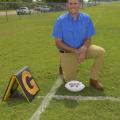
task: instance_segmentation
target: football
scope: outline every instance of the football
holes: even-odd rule
[[[85,85],[81,82],[76,80],[72,80],[72,81],[66,83],[65,86],[66,89],[72,92],[78,92],[84,89],[85,87]]]

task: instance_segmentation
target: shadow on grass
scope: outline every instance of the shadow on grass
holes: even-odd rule
[[[25,97],[25,95],[24,97],[21,93],[21,95],[16,94],[10,97],[5,101],[2,100],[2,97],[1,100],[1,101],[5,102],[6,104],[10,106],[10,105],[14,106],[15,105],[24,103],[28,103],[27,99]]]
[[[71,92],[67,90],[64,86],[64,84],[62,84],[58,89],[56,93],[56,95],[60,95],[73,96],[88,96],[86,97],[91,96],[95,97],[96,95],[96,97],[99,96],[106,96],[104,92],[105,91],[99,91],[90,86],[86,86],[85,89],[79,92]],[[70,109],[75,109],[78,105],[79,104],[77,100],[64,100],[64,103],[65,107],[69,108]]]
[[[69,108],[70,109],[74,109],[79,105],[77,101],[75,100],[64,100],[64,103],[65,107]]]
[[[106,96],[104,92],[105,91],[99,91],[90,86],[87,86],[84,88],[85,89],[79,92],[71,92],[67,90],[64,86],[64,84],[62,84],[58,89],[56,93],[56,95],[64,95],[77,96],[79,95],[84,96]]]
[[[28,102],[25,97],[21,98],[9,98],[9,100],[5,102],[10,106],[14,106],[22,104],[28,103]]]

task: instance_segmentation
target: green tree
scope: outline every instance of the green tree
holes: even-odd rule
[[[0,2],[32,2],[32,0],[0,0]]]
[[[34,2],[31,0],[22,0],[20,1],[27,2]]]
[[[66,2],[66,0],[45,0],[43,1],[50,2],[58,2],[59,3]]]

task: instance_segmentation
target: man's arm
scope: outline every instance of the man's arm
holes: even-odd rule
[[[85,39],[84,44],[78,49],[82,52],[86,52],[86,51],[91,44],[91,38],[86,38],[88,39]]]
[[[69,46],[62,42],[63,41],[59,38],[55,38],[55,42],[57,47],[64,50],[68,52],[75,53],[79,54],[79,61],[78,59],[79,63],[83,62],[86,56],[86,52],[88,48],[91,44],[91,38],[90,38],[85,39],[85,41],[83,45],[79,48],[78,49],[69,47]]]
[[[68,52],[75,53],[79,53],[79,50],[74,48],[72,48],[67,45],[63,42],[62,41],[60,38],[55,38],[55,42],[57,47],[64,50]]]

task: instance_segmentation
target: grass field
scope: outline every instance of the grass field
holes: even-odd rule
[[[52,37],[52,31],[54,23],[56,19],[62,12],[57,12],[55,13],[40,14],[38,15],[22,16],[20,19],[19,16],[9,16],[9,20],[7,23],[4,16],[0,17],[0,69],[0,97],[2,97],[11,76],[21,69],[24,65],[28,65],[33,75],[41,90],[38,94],[38,96],[46,96],[47,94],[58,77],[59,56]],[[106,52],[105,57],[105,61],[100,77],[100,79],[103,84],[105,88],[104,92],[97,91],[89,86],[89,69],[92,63],[91,59],[86,61],[78,67],[78,78],[87,86],[84,90],[78,93],[71,93],[66,90],[63,85],[57,90],[56,95],[70,95],[75,96],[79,95],[86,96],[105,96],[120,97],[120,86],[119,88],[120,80],[120,57],[119,53],[120,39],[120,3],[107,4],[91,7],[89,7],[83,10],[82,11],[87,13],[91,15],[93,21],[94,21],[97,33],[93,38],[93,44],[97,44],[105,48]],[[45,112],[41,115],[41,120],[80,120],[120,120],[120,101],[113,101],[107,100],[99,101],[93,101],[85,100],[87,101],[69,100],[57,100],[53,99],[50,103]],[[2,102],[0,99],[0,120],[29,120],[38,107],[41,103],[43,99],[36,96],[34,100],[29,104],[26,100],[16,99],[11,100],[7,102]]]

